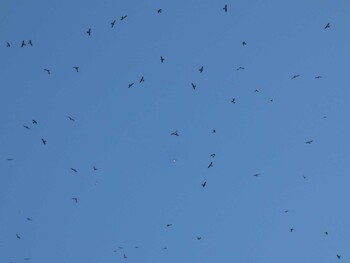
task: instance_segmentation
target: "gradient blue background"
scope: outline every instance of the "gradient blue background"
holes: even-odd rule
[[[0,199],[0,262],[23,262],[27,256],[33,263],[92,262],[142,262],[147,263],[170,262],[243,262],[247,263],[286,262],[338,262],[336,254],[342,255],[341,261],[348,262],[350,238],[349,173],[350,159],[349,90],[350,48],[350,2],[344,0],[240,1],[86,1],[2,0],[0,4],[0,164],[1,170]],[[35,46],[20,48],[21,41],[30,39]],[[180,137],[169,136],[175,130],[179,131]],[[115,18],[117,22],[113,30],[109,25]],[[80,66],[80,72],[76,73],[72,66]],[[206,168],[210,161],[214,162],[214,168]],[[226,3],[229,9],[226,14],[222,9]],[[51,68],[51,75],[45,73],[44,68]],[[38,120],[38,125],[31,125],[31,119]],[[41,142],[41,137],[48,141],[45,147]],[[91,27],[91,37],[84,33]],[[162,15],[155,12],[160,8],[164,9]],[[197,71],[203,64],[204,70],[202,74]],[[79,201],[76,205],[71,197],[77,197]],[[323,30],[328,21],[332,27]],[[143,75],[146,82],[137,83]],[[160,56],[165,57],[165,62],[160,64]],[[311,145],[305,144],[306,140],[314,140]],[[69,121],[67,116],[72,116],[76,122]],[[118,20],[124,15],[129,16],[123,21]],[[235,71],[240,65],[246,70]],[[11,42],[11,48],[6,48],[6,42]],[[322,80],[313,78],[322,74]],[[198,86],[194,92],[192,82]],[[208,186],[200,187],[205,180]],[[235,96],[236,104],[230,102]],[[297,73],[300,77],[292,80]]]

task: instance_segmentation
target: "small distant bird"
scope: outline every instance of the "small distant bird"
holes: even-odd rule
[[[77,71],[75,72],[79,72],[79,67],[75,66],[73,68]]]
[[[86,32],[90,37],[91,35],[91,28],[89,28]]]
[[[160,58],[161,59],[161,63],[163,63],[165,59],[162,55]]]
[[[288,210],[283,211],[286,213],[287,213],[290,211]]]
[[[31,47],[32,45],[33,47],[32,40],[29,40],[28,43]]]
[[[133,83],[129,84],[128,83],[128,88],[130,88],[135,84]]]
[[[45,139],[41,138],[42,143],[45,145],[46,145],[47,141]]]
[[[259,173],[254,174],[253,176],[257,177],[261,174]]]
[[[76,120],[72,118],[73,117],[68,116],[68,118],[69,120],[74,122]]]
[[[328,22],[324,28],[325,29],[330,28],[330,23]]]
[[[93,165],[93,170],[95,171],[99,170],[94,166]]]
[[[75,197],[71,199],[74,200],[76,204],[77,202],[78,204],[78,198]]]
[[[127,15],[123,16],[120,18],[121,21],[127,18]]]
[[[205,187],[207,182],[206,181],[201,184],[203,188]]]
[[[133,248],[137,248],[136,249],[140,247],[136,246]]]
[[[243,70],[245,69],[245,67],[241,67],[241,66],[237,68],[236,71]]]
[[[140,83],[144,82],[144,77],[142,76],[139,82]]]
[[[165,226],[169,227],[173,225],[172,224],[168,224]]]
[[[23,127],[29,130],[30,130],[30,127],[29,127],[25,125],[23,125]]]
[[[319,79],[323,77],[321,76],[316,76],[315,79]]]
[[[242,43],[243,46],[247,45],[247,44],[244,40]]]
[[[295,230],[292,228],[291,227],[290,232],[293,232]]]
[[[228,10],[227,4],[225,4],[225,7],[224,5],[223,9],[226,13]]]
[[[212,133],[216,133],[216,131],[217,130],[213,129]]]
[[[162,9],[158,9],[157,12],[158,14],[162,13]]]
[[[201,240],[201,237],[197,237],[197,240]]]
[[[47,69],[44,69],[44,71],[45,71],[50,75],[51,74],[51,70]]]
[[[21,239],[21,236],[18,234],[16,234],[17,239]]]
[[[306,176],[303,175],[303,177],[302,175],[303,179],[306,179]]]
[[[337,255],[339,254],[336,255],[339,260],[341,257],[341,255]]]
[[[255,89],[254,92],[259,92],[259,90],[257,89]]]
[[[123,258],[126,259],[128,258],[125,253],[124,255],[123,253]]]
[[[199,67],[199,72],[202,73],[204,69],[204,67],[202,65],[200,69]]]
[[[193,89],[195,90],[196,89],[196,85],[193,83],[191,83]]]
[[[208,166],[208,168],[214,167],[213,166],[213,162],[210,162]]]
[[[76,173],[79,172],[75,169],[73,168],[69,168]]]
[[[37,125],[38,124],[36,120],[33,119],[32,122],[33,124]]]
[[[270,99],[270,102],[273,102],[273,99]]]
[[[11,46],[9,42],[6,42],[6,47],[11,47]]]
[[[176,131],[173,132],[169,135],[179,136],[177,129]]]
[[[323,233],[327,234],[325,235],[328,235],[328,232],[327,231]]]
[[[32,221],[32,219],[30,218],[26,218],[27,221]]]
[[[212,154],[209,156],[214,158],[216,155],[217,154]]]
[[[22,47],[26,46],[25,41],[23,39],[22,42],[21,47],[24,48]]]
[[[116,20],[113,20],[111,23],[111,28],[113,28],[115,26]]]
[[[23,259],[26,261],[32,260],[30,259],[32,258],[27,258],[27,257]]]
[[[323,118],[327,118],[327,116],[323,116]]]
[[[306,144],[310,144],[314,141],[312,140],[308,140],[310,141],[306,141]]]
[[[301,75],[295,75],[290,79],[294,79],[299,77]]]
[[[167,250],[167,247],[164,247],[163,250]]]
[[[231,101],[231,103],[235,104],[236,103],[235,100],[237,99],[233,98]]]
[[[15,159],[11,158],[8,158],[7,161],[13,161]]]

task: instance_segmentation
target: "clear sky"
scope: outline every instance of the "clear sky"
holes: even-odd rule
[[[1,0],[0,5],[0,175],[0,262],[67,263],[110,263],[114,262],[173,263],[183,262],[206,263],[219,262],[272,263],[349,262],[350,252],[349,168],[350,164],[349,84],[350,54],[350,2],[345,0],[307,0],[163,1]],[[176,130],[180,136],[169,135]],[[86,33],[91,27],[91,36]]]

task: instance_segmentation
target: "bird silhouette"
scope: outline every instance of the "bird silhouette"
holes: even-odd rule
[[[32,221],[32,219],[30,218],[26,218],[27,221]]]
[[[313,141],[314,140],[310,140],[305,142],[307,144],[311,144]]]
[[[79,172],[74,168],[69,168],[76,173]]]
[[[302,175],[303,179],[306,179],[306,176],[303,175],[303,177]]]
[[[126,259],[128,258],[125,253],[124,255],[123,253],[123,258]]]
[[[123,16],[120,18],[121,21],[127,18],[127,15]]]
[[[128,83],[128,88],[130,88],[135,84],[133,83],[129,84]]]
[[[228,7],[226,3],[225,6],[224,5],[223,9],[226,13],[228,11]]]
[[[235,104],[236,103],[235,100],[237,99],[233,98],[231,101],[231,103]]]
[[[201,240],[201,237],[197,237],[197,240]]]
[[[23,39],[22,42],[21,47],[24,48],[22,47],[26,46],[25,41]]]
[[[325,29],[330,28],[330,23],[328,22],[324,28]]]
[[[295,230],[292,228],[291,227],[290,232],[293,232]]]
[[[315,79],[319,79],[323,77],[321,76],[316,76]]]
[[[207,182],[206,181],[201,184],[203,188],[205,187]]]
[[[191,83],[193,89],[195,90],[196,89],[196,85],[193,83]]]
[[[163,250],[167,250],[167,247],[164,247]]]
[[[74,197],[75,198],[70,198],[76,202],[74,203],[78,203],[78,198]]]
[[[44,69],[44,72],[45,70],[48,74],[49,76],[51,74],[51,70],[48,69]]]
[[[216,155],[217,154],[211,154],[210,157],[214,158]]]
[[[21,236],[18,234],[16,234],[16,238],[19,239],[21,239]]]
[[[242,43],[243,46],[247,45],[247,44],[244,40]]]
[[[256,93],[260,91],[257,89],[255,89],[254,92],[256,92]]]
[[[294,75],[294,77],[293,75],[291,79],[294,79],[299,77],[301,75]]]
[[[23,127],[29,130],[30,130],[30,127],[29,127],[25,125],[23,125]]]
[[[33,47],[32,40],[29,40],[28,43],[31,47],[32,45]]]
[[[177,130],[173,132],[169,135],[179,136],[179,134]]]
[[[91,35],[91,28],[89,28],[86,32],[90,37]]]
[[[210,162],[207,168],[209,168],[213,167],[213,162]]]
[[[42,143],[45,145],[46,145],[47,141],[45,139],[41,138]]]
[[[36,120],[33,119],[32,122],[33,124],[37,125],[38,124]]]
[[[260,173],[257,173],[253,175],[253,176],[257,177],[260,176]]]
[[[204,69],[204,67],[202,65],[199,69],[199,72],[202,73]]]
[[[68,116],[68,118],[69,120],[74,122],[76,120],[72,118],[73,117]]]
[[[328,234],[327,230],[325,233],[324,231],[325,235],[329,235]]]
[[[339,260],[341,257],[341,255],[337,255],[339,254],[336,255]]]
[[[162,56],[159,58],[161,59],[161,63],[164,63],[165,58]]]
[[[79,72],[79,67],[75,66],[73,68],[77,71],[75,72]]]
[[[11,46],[9,42],[6,42],[6,47],[11,47]]]
[[[287,213],[290,211],[288,210],[283,211],[286,213]]]
[[[113,20],[111,23],[111,28],[113,28],[115,26],[116,20]]]
[[[93,170],[95,171],[99,170],[94,166],[93,165]]]
[[[172,226],[172,224],[168,224],[165,226],[170,227]]]
[[[243,70],[245,69],[245,67],[241,67],[241,66],[237,68],[236,71]]]
[[[142,76],[139,82],[140,83],[144,82],[145,81],[143,76]]]
[[[162,13],[162,9],[158,9],[157,12],[158,14]]]
[[[11,158],[8,158],[7,161],[13,161],[15,159]]]

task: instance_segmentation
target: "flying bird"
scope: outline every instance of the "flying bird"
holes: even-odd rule
[[[33,124],[37,125],[37,121],[33,119],[32,122]]]
[[[290,211],[288,210],[283,211],[286,213],[287,213]]]
[[[79,172],[75,169],[73,168],[69,168],[76,173]]]
[[[202,73],[204,68],[202,65],[200,69],[199,67],[199,72]]]
[[[196,89],[196,85],[193,83],[191,83],[193,89],[195,90]]]
[[[41,138],[42,143],[45,145],[46,145],[47,141],[45,139]]]
[[[326,230],[325,234],[328,235],[328,232]]]
[[[71,199],[74,200],[76,204],[77,202],[78,204],[78,198],[75,197]]]
[[[123,16],[120,18],[121,21],[127,18],[127,15]]]
[[[254,174],[253,176],[257,177],[261,174],[259,173]]]
[[[15,159],[11,158],[8,158],[7,161],[13,161]]]
[[[209,156],[214,158],[216,155],[217,154],[212,154]]]
[[[21,236],[18,235],[20,234],[16,234],[16,238],[19,239],[21,239]]]
[[[293,232],[295,230],[292,228],[291,227],[290,232]]]
[[[10,43],[8,41],[6,44],[6,47],[11,47]]]
[[[308,140],[310,141],[306,141],[306,144],[310,144],[314,141],[312,140]]]
[[[247,45],[247,44],[244,40],[242,43],[243,46]]]
[[[69,120],[74,122],[76,120],[72,118],[73,117],[68,116],[68,118]]]
[[[29,130],[30,130],[30,127],[29,127],[25,125],[23,125],[23,127]]]
[[[157,12],[158,14],[162,13],[162,9],[158,9]]]
[[[210,162],[208,166],[208,168],[214,167],[213,166],[213,162]]]
[[[213,129],[212,133],[216,133],[216,131],[217,130]]]
[[[324,28],[325,29],[330,28],[330,23],[328,22]]]
[[[75,66],[73,68],[77,71],[75,72],[79,72],[79,67]]]
[[[172,224],[168,224],[165,226],[169,227],[173,225]]]
[[[237,68],[236,71],[243,70],[245,69],[245,67],[241,67],[241,66]]]
[[[302,175],[303,179],[306,179],[306,176],[303,175],[303,177]]]
[[[207,182],[206,181],[201,184],[203,188],[205,187]]]
[[[139,82],[140,83],[144,82],[144,77],[142,76]]]
[[[116,20],[113,20],[111,23],[111,28],[113,28],[115,26]]]
[[[225,4],[225,7],[224,5],[223,9],[226,13],[228,10],[227,4]]]
[[[25,41],[23,39],[22,42],[21,47],[24,48],[22,47],[26,46]]]
[[[341,257],[341,255],[337,255],[339,254],[336,255],[339,260]]]
[[[235,100],[237,99],[233,98],[231,101],[231,103],[235,104],[236,103]]]
[[[179,136],[177,129],[176,131],[173,132],[169,135]]]
[[[27,221],[32,221],[32,219],[30,218],[26,218]]]
[[[44,72],[45,70],[48,74],[49,76],[51,74],[51,70],[48,69],[44,69]]]
[[[128,258],[125,253],[124,255],[123,253],[123,258],[126,259]]]
[[[295,75],[290,79],[294,79],[299,77],[301,75]]]
[[[94,166],[93,165],[93,170],[95,171],[99,170]]]
[[[29,40],[28,43],[31,47],[32,45],[33,47],[32,40]]]
[[[315,79],[319,79],[323,77],[321,76],[316,76]]]
[[[86,32],[90,37],[91,35],[91,28],[89,28]]]
[[[128,83],[128,88],[130,88],[135,84],[133,83],[129,84]]]
[[[197,240],[201,240],[201,237],[197,237]]]
[[[259,92],[259,90],[257,89],[255,89],[254,92]]]
[[[165,59],[162,55],[160,58],[161,59],[161,63],[163,63]]]

